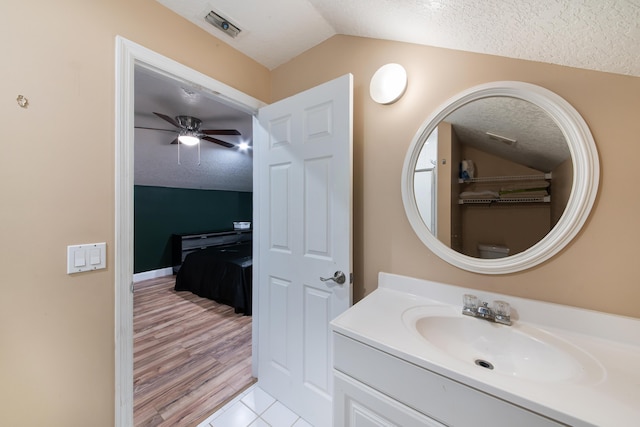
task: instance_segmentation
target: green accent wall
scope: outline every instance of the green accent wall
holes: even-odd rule
[[[234,221],[252,221],[252,192],[186,189],[148,186],[134,186],[134,273],[138,273],[172,266],[171,257],[171,234],[183,234],[232,230]]]

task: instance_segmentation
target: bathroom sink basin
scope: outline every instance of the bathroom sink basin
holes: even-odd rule
[[[463,315],[450,306],[430,306],[428,307],[416,307],[405,312],[403,318],[404,325],[420,339],[440,353],[459,361],[474,365],[481,369],[521,379],[542,382],[575,381],[596,380],[600,375],[601,370],[598,363],[587,353],[550,333],[532,326],[516,322],[511,327]]]

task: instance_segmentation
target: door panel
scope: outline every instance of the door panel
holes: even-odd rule
[[[271,250],[291,253],[291,235],[289,231],[291,205],[290,200],[290,194],[288,190],[290,179],[290,175],[291,163],[271,165],[270,168],[269,178],[271,199],[269,204],[270,208],[269,240]]]
[[[281,331],[286,331],[288,318],[287,303],[291,282],[281,279],[271,277],[269,295],[270,295],[269,310],[272,314],[269,318],[270,322],[268,327],[269,335],[269,341],[271,345],[270,353],[272,365],[279,370],[285,375],[290,376],[290,371],[287,348],[288,348],[287,340],[289,335]]]
[[[322,394],[327,398],[332,397],[330,388],[332,374],[330,352],[330,348],[325,345],[329,340],[330,331],[326,326],[332,320],[330,316],[331,293],[306,285],[304,303],[305,307],[304,314],[304,384],[308,387],[314,389],[316,393]]]
[[[319,158],[305,161],[304,180],[305,187],[304,189],[305,201],[304,206],[305,210],[304,214],[305,220],[305,255],[330,260],[331,258],[331,232],[330,228],[331,224],[329,216],[331,212],[330,200],[331,178],[330,170],[331,162],[331,158]]]

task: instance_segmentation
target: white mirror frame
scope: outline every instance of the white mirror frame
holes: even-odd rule
[[[443,260],[462,269],[478,273],[491,274],[504,274],[522,271],[533,267],[549,259],[565,247],[578,233],[587,219],[596,197],[599,181],[599,160],[594,140],[586,123],[577,111],[566,101],[556,94],[544,88],[528,83],[509,81],[499,81],[476,86],[464,91],[448,100],[431,114],[417,132],[413,139],[404,162],[401,186],[403,202],[408,219],[415,233],[426,246]],[[470,102],[489,97],[510,97],[528,101],[541,108],[551,116],[564,134],[572,157],[573,167],[573,181],[570,196],[563,214],[558,222],[546,236],[527,250],[504,258],[494,259],[483,259],[471,257],[457,252],[440,242],[431,232],[422,220],[416,203],[414,189],[414,173],[419,154],[424,142],[442,120],[455,110]]]

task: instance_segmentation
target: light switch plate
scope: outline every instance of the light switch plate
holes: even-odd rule
[[[102,269],[106,268],[106,243],[96,243],[77,245],[73,245],[67,246],[67,274],[72,274],[87,271]]]

